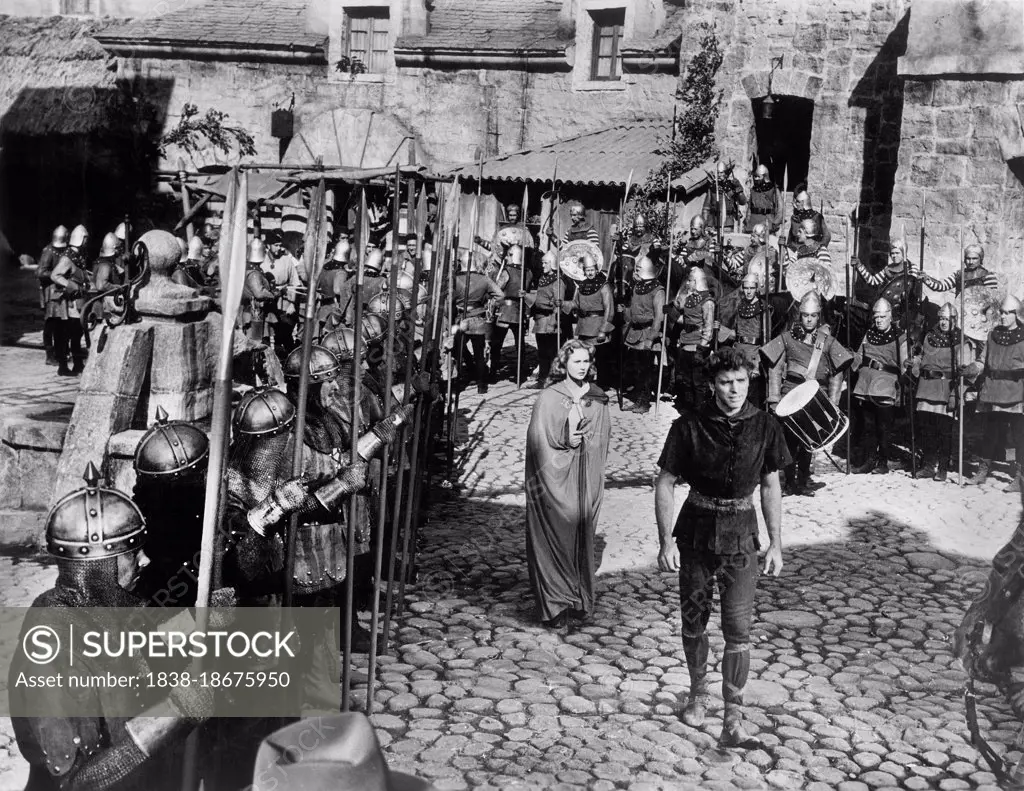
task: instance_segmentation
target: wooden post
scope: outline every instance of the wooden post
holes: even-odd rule
[[[189,217],[191,213],[190,202],[190,198],[186,184],[186,173],[183,159],[179,158],[177,163],[178,165],[178,177],[180,188],[180,194],[183,212],[183,217]],[[194,235],[193,223],[188,222],[185,227],[187,241],[191,242]],[[227,213],[228,208],[225,204],[225,216]]]

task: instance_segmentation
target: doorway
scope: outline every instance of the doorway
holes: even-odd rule
[[[755,121],[756,146],[755,165],[764,164],[769,170],[773,183],[782,190],[788,168],[788,191],[792,192],[796,186],[806,181],[809,169],[810,147],[814,108],[814,102],[810,99],[788,96],[774,96],[773,117],[769,121],[762,117],[764,99],[760,98],[751,100]]]

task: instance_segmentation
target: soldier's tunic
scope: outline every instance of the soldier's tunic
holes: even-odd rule
[[[709,396],[703,365],[705,352],[709,350],[714,330],[715,303],[710,290],[685,294],[681,288],[673,304],[674,310],[670,309],[670,318],[673,313],[677,315],[676,328],[679,333],[676,352],[675,389],[679,411],[686,409],[698,410]]]
[[[750,362],[753,368],[752,377],[760,377],[760,363],[758,353],[760,347],[764,341],[764,318],[765,308],[763,298],[755,297],[752,301],[742,300],[732,322],[732,328],[736,332],[735,346]]]
[[[797,231],[804,219],[811,219],[815,220],[820,231],[820,240],[822,245],[826,247],[830,244],[832,236],[831,232],[826,223],[822,214],[812,209],[794,209],[788,237],[788,244],[794,246],[798,244]]]
[[[580,282],[573,299],[575,315],[577,320],[576,337],[585,340],[593,340],[601,334],[607,334],[613,331],[612,318],[615,310],[612,292],[604,274],[599,272],[593,279]]]
[[[536,291],[525,296],[525,303],[530,314],[533,318],[539,366],[538,381],[543,384],[550,372],[550,368],[558,350],[559,334],[563,340],[570,338],[571,325],[566,322],[572,311],[572,301],[566,299],[566,284],[559,272],[543,273],[536,283]]]
[[[872,327],[868,331],[860,349],[862,360],[853,394],[855,398],[868,400],[876,404],[898,405],[901,401],[901,396],[899,379],[903,371],[904,362],[908,359],[907,337],[893,324],[887,332],[883,333]]]
[[[355,304],[354,296],[357,285],[357,278],[353,276],[348,278],[341,287],[337,303],[342,318],[342,322],[345,326],[352,327],[354,322]],[[381,292],[387,282],[387,278],[381,275],[368,276],[364,277],[361,289],[362,307],[365,312],[371,299]]]
[[[1024,414],[1024,326],[1019,324],[1014,328],[997,327],[990,332],[985,352],[985,363],[978,398],[978,411],[987,412],[1003,412],[1015,414]]]
[[[950,414],[949,403],[950,396],[953,392],[952,383],[958,367],[974,359],[970,346],[965,343],[963,347],[957,349],[958,332],[944,333],[936,328],[925,336],[921,347],[920,364],[920,375],[916,390],[916,410],[945,415]]]
[[[493,325],[487,321],[487,301],[504,299],[504,293],[492,279],[480,273],[471,272],[467,278],[465,272],[455,276],[453,294],[455,323],[461,326],[465,342],[471,345],[472,362],[475,369],[476,380],[479,387],[487,387],[487,361],[485,357],[485,342],[492,330]]]
[[[761,185],[755,182],[749,197],[749,207],[745,227],[747,233],[751,233],[754,227],[759,224],[764,224],[769,233],[776,233],[781,226],[782,218],[782,204],[779,190],[772,184]]]
[[[634,283],[631,300],[626,317],[626,330],[623,341],[628,348],[636,350],[651,350],[653,338],[661,335],[662,314],[665,301],[665,290],[658,280],[647,280]]]
[[[798,323],[762,347],[759,352],[769,367],[769,401],[778,401],[798,385],[809,380],[817,381],[830,395],[838,396],[835,380],[853,361],[854,355],[835,339],[827,325],[823,325],[809,334]]]
[[[577,226],[570,226],[563,235],[561,247],[563,247],[574,241],[583,240],[589,241],[596,245],[600,246],[600,237],[598,232],[594,226],[587,223]]]
[[[177,284],[198,290],[204,287],[206,279],[201,262],[194,260],[189,260],[174,267],[171,276],[171,280]]]
[[[240,315],[240,325],[243,331],[251,340],[262,341],[265,333],[265,322],[269,305],[275,299],[275,295],[258,264],[248,264],[243,284]]]
[[[80,289],[79,295],[88,290],[91,279],[85,267],[85,258],[77,248],[67,247],[50,273],[51,283],[48,289],[46,317],[64,320],[72,319],[76,321],[81,317],[81,310],[84,304],[84,298],[78,295],[68,296],[65,290],[68,282],[74,282]]]

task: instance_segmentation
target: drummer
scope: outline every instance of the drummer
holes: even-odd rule
[[[799,305],[799,322],[762,347],[760,352],[765,365],[769,368],[768,385],[768,403],[773,412],[781,399],[797,386],[807,381],[817,381],[827,394],[832,404],[838,405],[844,379],[843,375],[854,359],[854,355],[834,338],[828,325],[821,323],[823,304],[818,292],[811,290],[804,295]],[[812,454],[796,437],[792,432],[787,430],[786,435],[793,463],[786,469],[784,494],[810,496],[824,485],[812,481],[810,469]]]

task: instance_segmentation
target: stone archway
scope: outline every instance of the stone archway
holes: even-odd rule
[[[771,77],[772,95],[789,96],[816,101],[820,94],[824,78],[811,72],[791,69],[779,69]],[[770,71],[766,70],[749,73],[741,81],[744,91],[751,100],[763,98],[768,95]]]

